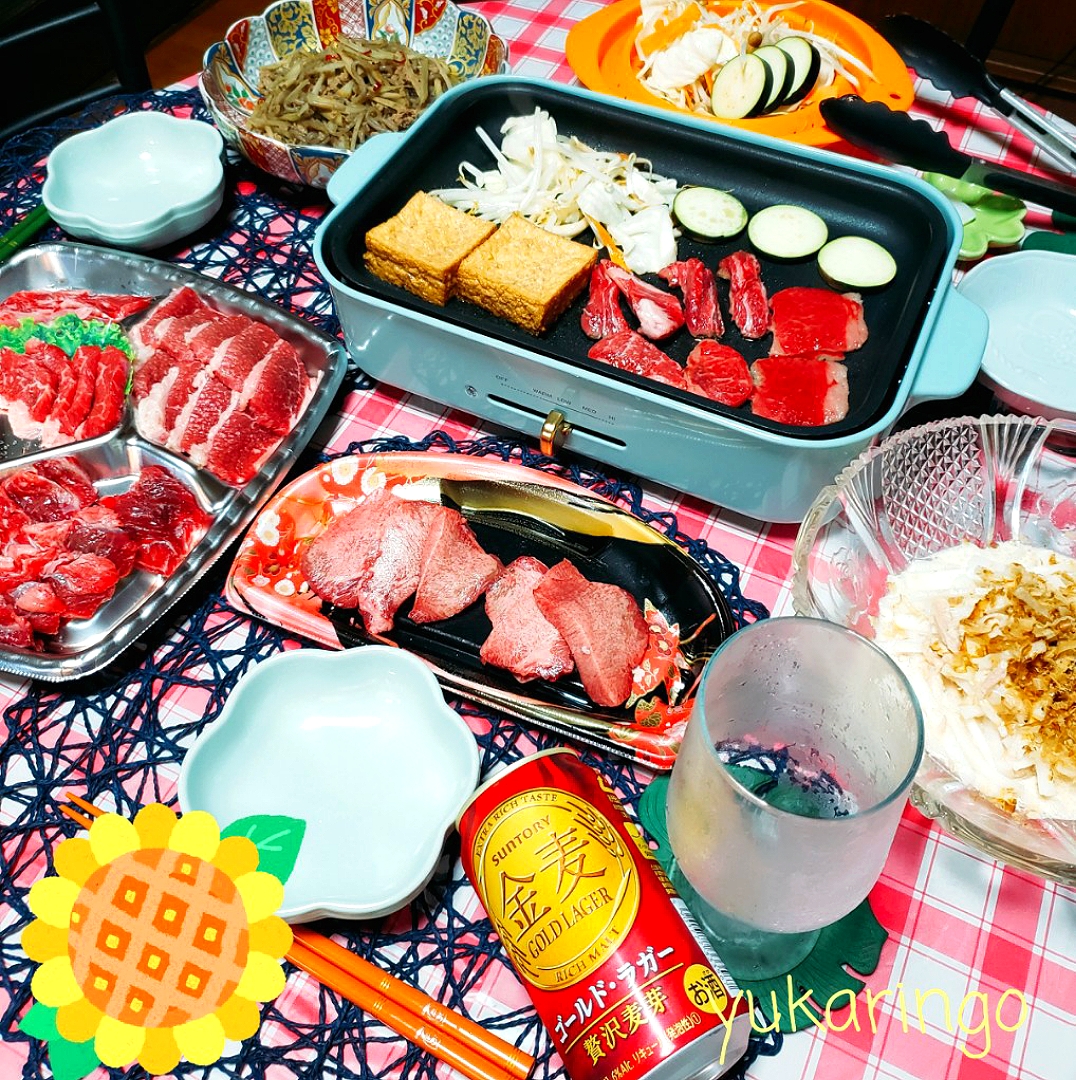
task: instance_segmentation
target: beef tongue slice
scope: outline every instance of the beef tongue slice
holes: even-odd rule
[[[480,658],[484,663],[510,670],[521,682],[537,678],[553,681],[573,670],[574,665],[568,644],[560,633],[539,610],[534,595],[535,588],[549,571],[538,558],[523,556],[513,561],[486,591],[485,609],[492,625],[492,632],[481,647]]]
[[[588,696],[598,705],[615,706],[623,704],[631,694],[633,668],[641,661],[646,649],[648,634],[646,623],[634,597],[618,585],[590,582],[566,559],[548,571],[534,590],[534,598],[539,610],[566,640]]]
[[[386,491],[381,491],[331,525],[308,547],[301,560],[301,569],[317,595],[339,607],[358,608],[368,632],[380,635],[391,629],[396,611],[415,591],[419,583],[422,565],[421,556],[434,508],[427,504],[404,501]]]
[[[420,560],[420,577],[410,617],[413,622],[423,623],[446,619],[459,613],[476,601],[497,578],[504,568],[499,560],[483,550],[463,516],[457,510],[436,505],[432,510],[430,523]]]

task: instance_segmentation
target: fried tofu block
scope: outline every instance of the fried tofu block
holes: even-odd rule
[[[378,278],[404,289],[429,302],[443,307],[449,298],[451,283],[422,273],[413,266],[393,262],[367,251],[364,257],[366,268]]]
[[[456,281],[456,295],[520,326],[532,334],[544,333],[586,286],[598,253],[594,248],[556,235],[513,213],[494,234],[471,252],[460,264]]]
[[[458,268],[463,259],[494,232],[496,226],[459,210],[424,192],[419,192],[412,197],[398,214],[367,231],[364,259],[367,269],[376,276],[438,305],[444,305],[453,292]]]

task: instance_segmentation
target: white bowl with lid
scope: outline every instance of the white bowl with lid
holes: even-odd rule
[[[122,115],[92,130],[77,134],[61,142],[49,156],[42,200],[54,220],[71,236],[132,250],[146,250],[161,247],[193,233],[212,218],[222,206],[224,190],[223,139],[211,124],[146,110]]]
[[[989,320],[989,334],[979,378],[1005,407],[1015,413],[1054,419],[1076,420],[1076,281],[1076,257],[1058,252],[1025,250],[990,258],[971,269],[957,285],[958,291],[985,311]]]

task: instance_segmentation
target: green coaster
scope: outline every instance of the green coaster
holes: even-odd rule
[[[750,993],[754,1004],[765,1016],[771,1030],[789,1033],[826,1022],[830,1026],[832,1015],[849,1007],[866,984],[847,970],[846,966],[866,976],[875,970],[888,933],[877,920],[866,899],[851,913],[822,930],[812,951],[787,973],[759,981],[736,980],[745,994]],[[673,859],[666,823],[667,776],[654,779],[643,793],[638,806],[639,822],[658,846],[654,854],[661,866],[669,873]]]

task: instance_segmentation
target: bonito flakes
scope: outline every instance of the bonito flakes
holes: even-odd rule
[[[927,749],[966,783],[1011,810],[1033,817],[1076,818],[1076,559],[1015,540],[987,548],[964,544],[914,562],[891,579],[876,620],[876,641],[902,666],[920,698],[927,732]]]

